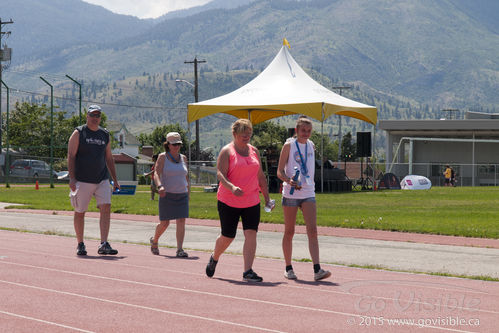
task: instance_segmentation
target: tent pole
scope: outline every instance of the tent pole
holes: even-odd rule
[[[190,123],[191,122],[187,121],[188,127],[188,170],[189,190],[191,187],[191,134]]]
[[[373,190],[374,192],[376,187],[375,168],[375,163],[376,159],[375,150],[376,145],[375,144],[376,126],[377,125],[373,124],[373,132],[372,149],[372,153],[373,157],[371,163],[372,163],[373,179]]]
[[[324,183],[323,176],[324,160],[323,162],[324,156],[324,145],[323,126],[325,117],[324,114],[324,103],[322,103],[322,111],[321,130],[321,174],[321,193],[324,193]],[[314,163],[315,165],[315,160]]]

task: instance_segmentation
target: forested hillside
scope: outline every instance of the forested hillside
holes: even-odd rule
[[[7,27],[13,32],[6,41],[13,50],[13,60],[3,77],[12,89],[12,103],[19,99],[48,103],[48,87],[38,78],[43,75],[55,85],[57,106],[71,114],[76,111],[77,95],[75,85],[64,76],[68,74],[82,82],[84,106],[92,102],[103,104],[112,119],[123,122],[135,133],[149,131],[163,123],[185,122],[186,103],[194,101],[190,85],[175,83],[176,78],[193,82],[192,65],[183,63],[196,57],[207,61],[200,66],[199,95],[201,100],[221,95],[237,88],[249,81],[268,65],[281,46],[283,36],[289,40],[293,57],[313,77],[328,88],[340,85],[353,87],[343,92],[346,97],[378,107],[380,119],[399,119],[440,118],[444,107],[489,112],[499,112],[499,37],[498,2],[494,0],[429,0],[423,1],[401,0],[317,0],[305,1],[283,0],[239,0],[232,9],[225,0],[214,1],[211,5],[222,7],[212,9],[208,6],[154,20],[143,20],[116,14],[78,0],[25,0],[22,7],[17,0],[4,0],[2,4],[1,19],[12,18],[15,23]],[[213,116],[201,121],[204,141],[208,144],[220,144],[219,133],[227,133],[231,117]],[[346,118],[342,132],[369,129],[364,123]],[[333,137],[338,131],[338,117],[332,117],[325,123],[325,131]],[[292,124],[292,120],[284,118],[276,122]]]

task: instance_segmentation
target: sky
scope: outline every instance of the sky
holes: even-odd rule
[[[82,0],[88,3],[99,5],[115,13],[135,16],[143,19],[148,18],[156,18],[167,13],[168,12],[206,4],[212,0]]]

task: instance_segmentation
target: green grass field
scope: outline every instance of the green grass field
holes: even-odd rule
[[[318,225],[341,227],[385,230],[489,238],[499,238],[499,187],[467,187],[457,188],[435,187],[427,191],[413,191],[389,190],[374,192],[357,192],[337,194],[317,194],[317,215]],[[69,190],[67,186],[54,188],[42,187],[36,191],[33,186],[23,187],[14,186],[10,188],[0,187],[0,202],[21,203],[32,209],[63,210],[72,210],[68,196]],[[112,211],[118,213],[157,215],[157,201],[150,201],[149,186],[139,186],[134,196],[113,196]],[[200,189],[194,189],[191,194],[190,217],[205,219],[218,219],[216,204],[216,193],[205,193]],[[265,213],[262,208],[261,222],[283,223],[280,194],[271,194],[278,204],[272,213]],[[97,211],[94,200],[90,205],[90,211]],[[298,223],[303,225],[303,220],[299,214]]]

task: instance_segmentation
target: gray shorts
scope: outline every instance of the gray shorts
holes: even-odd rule
[[[189,215],[189,200],[188,193],[168,193],[167,191],[165,196],[159,198],[159,217],[160,221],[172,220],[174,219],[187,218]]]
[[[306,202],[311,202],[315,203],[316,201],[315,197],[311,197],[300,199],[295,199],[283,197],[282,200],[282,206],[295,207],[301,207],[302,204]]]

